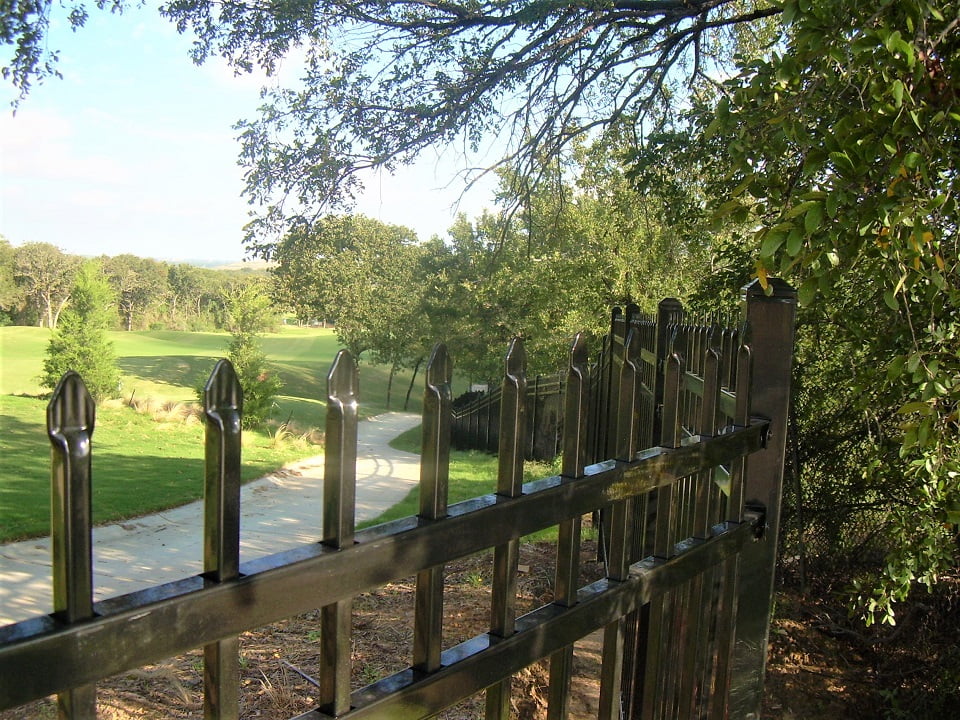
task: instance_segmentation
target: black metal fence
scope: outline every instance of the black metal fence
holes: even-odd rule
[[[745,287],[745,332],[737,336],[681,325],[673,315],[655,325],[656,362],[644,356],[639,336],[652,329],[627,325],[612,369],[606,429],[592,434],[611,451],[601,462],[589,463],[592,422],[587,347],[579,336],[572,346],[564,385],[561,475],[522,484],[529,418],[523,345],[515,340],[507,353],[498,422],[499,467],[495,494],[452,505],[446,502],[451,423],[450,359],[443,345],[435,347],[426,372],[419,515],[354,532],[358,381],[354,359],[342,350],[329,373],[324,499],[317,543],[241,564],[239,558],[240,389],[230,364],[221,360],[206,387],[206,488],[203,574],[96,603],[92,602],[90,491],[94,407],[78,375],[65,376],[49,405],[48,424],[52,446],[54,613],[0,628],[0,710],[56,693],[64,718],[94,718],[97,680],[203,646],[206,718],[236,718],[239,713],[238,634],[278,620],[322,607],[319,707],[300,718],[425,718],[478,692],[485,692],[487,718],[509,717],[510,675],[543,658],[550,659],[549,718],[566,718],[574,641],[600,629],[604,633],[599,717],[698,718],[748,717],[760,707],[776,547],[795,302],[794,291],[775,281],[770,295],[756,286]],[[351,603],[358,594],[416,574],[414,637],[409,668],[361,689],[350,688]],[[494,554],[490,631],[451,648],[443,645],[443,570],[446,563],[492,547]],[[517,618],[515,607],[519,538],[549,526],[559,526],[554,602]],[[577,588],[581,516],[603,508],[610,514],[607,578]]]

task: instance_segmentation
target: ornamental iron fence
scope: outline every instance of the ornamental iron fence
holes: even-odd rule
[[[747,718],[756,716],[760,707],[775,564],[796,299],[794,291],[775,279],[765,291],[755,283],[744,289],[744,317],[736,330],[685,323],[677,301],[663,301],[657,318],[641,318],[632,309],[615,315],[604,362],[591,374],[584,338],[573,341],[560,404],[549,411],[529,401],[523,342],[514,339],[506,356],[495,433],[499,456],[495,493],[452,505],[446,501],[452,428],[451,359],[444,345],[435,346],[425,374],[419,515],[358,531],[354,527],[359,379],[354,357],[341,350],[328,375],[324,497],[317,543],[240,563],[239,540],[242,392],[229,361],[219,361],[206,387],[204,573],[94,603],[92,599],[91,472],[95,407],[78,374],[65,374],[49,404],[47,421],[52,450],[53,612],[0,628],[0,711],[56,693],[61,718],[94,718],[98,680],[200,647],[204,649],[205,718],[238,718],[240,705],[239,634],[320,607],[319,703],[299,718],[427,718],[475,693],[486,693],[486,718],[509,718],[512,675],[538,660],[549,658],[548,718],[567,718],[574,642],[600,629],[603,633],[599,718]],[[361,688],[350,688],[352,600],[360,593],[415,575],[414,631],[409,668]],[[450,648],[443,645],[444,565],[490,548],[494,556],[489,631]],[[518,617],[516,609],[519,542],[523,536],[551,526],[559,527],[553,602]],[[578,588],[581,517],[604,511],[607,577]],[[560,428],[561,474],[524,484],[523,460],[538,440],[527,429],[535,423]]]

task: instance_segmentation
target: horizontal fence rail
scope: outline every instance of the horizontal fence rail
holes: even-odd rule
[[[54,527],[54,612],[0,628],[0,710],[57,693],[61,718],[93,718],[98,680],[197,648],[204,648],[204,717],[239,717],[239,634],[320,607],[319,706],[299,718],[423,718],[485,690],[487,718],[509,717],[511,675],[534,662],[550,659],[549,718],[567,717],[574,642],[597,630],[604,633],[599,717],[744,717],[757,710],[765,655],[754,650],[766,637],[770,605],[744,595],[766,586],[775,556],[776,477],[757,479],[756,464],[770,466],[782,449],[776,403],[788,388],[784,377],[758,381],[768,353],[792,338],[791,290],[777,286],[773,301],[757,288],[748,288],[746,330],[729,331],[682,324],[673,304],[666,325],[626,319],[607,341],[613,352],[603,382],[610,407],[599,407],[583,338],[574,341],[564,382],[561,475],[522,483],[531,412],[524,346],[516,339],[507,352],[498,421],[499,464],[492,494],[449,505],[447,491],[453,408],[450,396],[451,360],[444,345],[435,347],[426,371],[419,514],[364,530],[354,530],[358,405],[357,365],[348,351],[340,351],[328,375],[327,439],[323,509],[318,511],[317,543],[239,563],[240,386],[228,361],[218,363],[204,392],[207,420],[204,573],[93,604],[90,565],[90,469],[94,408],[79,376],[67,374],[49,403]],[[355,596],[411,575],[417,577],[410,667],[360,689],[350,688],[351,608]],[[443,646],[443,576],[446,563],[492,548],[494,559],[489,631],[453,647]],[[518,539],[550,526],[559,526],[554,602],[516,617]],[[597,512],[605,514],[606,578],[582,588],[577,585],[581,516]],[[643,333],[664,346],[661,367],[643,358]],[[751,302],[786,313],[776,322],[748,310]],[[602,460],[594,456],[601,445],[609,450]],[[591,430],[602,418],[603,432]]]

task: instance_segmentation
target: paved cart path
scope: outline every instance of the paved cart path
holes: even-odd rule
[[[96,601],[202,572],[203,504],[199,501],[178,508],[94,529],[94,596]],[[241,562],[319,540],[321,532],[324,460],[322,455],[296,462],[272,475],[244,485],[241,490]],[[356,518],[358,523],[378,516],[404,498],[419,480],[420,455],[393,450],[388,441],[421,422],[418,414],[388,413],[358,423],[358,446]],[[51,551],[49,537],[0,545],[0,626],[52,611]]]

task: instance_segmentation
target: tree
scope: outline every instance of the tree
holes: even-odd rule
[[[538,159],[623,116],[643,122],[651,111],[672,104],[682,83],[704,80],[731,63],[725,39],[780,12],[780,5],[766,0],[618,0],[557,3],[552,0],[497,0],[393,3],[376,0],[338,0],[320,3],[223,3],[212,0],[169,0],[160,9],[181,31],[192,30],[197,40],[193,55],[198,62],[218,53],[242,71],[258,66],[270,71],[294,48],[304,48],[303,86],[269,91],[260,120],[241,123],[249,197],[267,208],[250,227],[252,247],[258,251],[303,221],[314,221],[316,210],[348,204],[360,185],[359,174],[371,167],[391,168],[410,161],[427,146],[457,141],[477,150],[488,133],[508,140],[503,164],[522,168],[524,176],[538,178]],[[47,50],[48,5],[19,4],[7,12],[4,36],[13,53],[3,75],[25,93],[32,80],[55,74],[56,52]],[[88,5],[128,8],[128,0],[71,0],[69,20],[76,28],[85,22]]]
[[[28,243],[16,248],[14,278],[33,307],[36,311],[38,324],[55,329],[61,311],[68,301],[73,278],[80,261],[77,257],[65,254],[58,248],[48,243]]]
[[[725,83],[720,101],[694,108],[684,142],[715,168],[725,189],[711,209],[716,221],[744,221],[754,226],[750,245],[761,282],[772,272],[790,275],[798,286],[810,329],[827,326],[835,352],[844,359],[845,388],[838,388],[834,408],[848,404],[862,430],[859,472],[864,502],[883,502],[893,545],[879,579],[857,581],[858,599],[867,618],[894,622],[893,606],[917,584],[929,585],[956,563],[960,473],[957,409],[960,404],[960,254],[958,250],[957,167],[960,162],[960,8],[956,2],[888,2],[868,6],[845,0],[784,3],[784,21],[790,25],[785,41]],[[820,358],[810,379],[839,376]],[[648,153],[666,149],[666,140]]]
[[[275,319],[269,297],[262,282],[255,279],[249,281],[232,283],[224,293],[223,297],[228,327],[232,337],[228,347],[228,358],[232,363],[243,391],[243,427],[253,427],[263,424],[269,417],[275,404],[275,399],[282,386],[282,381],[268,365],[259,337],[274,325]]]
[[[166,264],[149,258],[141,258],[128,253],[105,259],[105,268],[116,293],[120,315],[123,319],[125,328],[129,331],[133,329],[135,317],[144,315],[150,307],[157,305],[164,299],[168,290],[168,269]]]
[[[50,338],[41,376],[41,386],[53,390],[65,372],[72,369],[81,375],[92,397],[98,402],[117,395],[120,376],[113,347],[106,333],[114,323],[114,295],[98,261],[85,261],[78,271],[71,291],[69,304],[62,313],[59,325]]]
[[[15,278],[15,264],[16,252],[7,239],[0,234],[0,325],[9,324],[18,312],[23,301],[23,291],[17,284]]]
[[[420,302],[425,280],[419,273],[422,252],[411,229],[384,223],[359,214],[325,217],[311,229],[303,228],[288,234],[269,257],[278,263],[272,271],[275,283],[275,295],[293,305],[300,317],[334,318],[338,339],[357,359],[367,352],[377,361],[391,366],[387,394],[389,406],[393,378],[401,367],[417,364],[427,352],[429,344]]]

